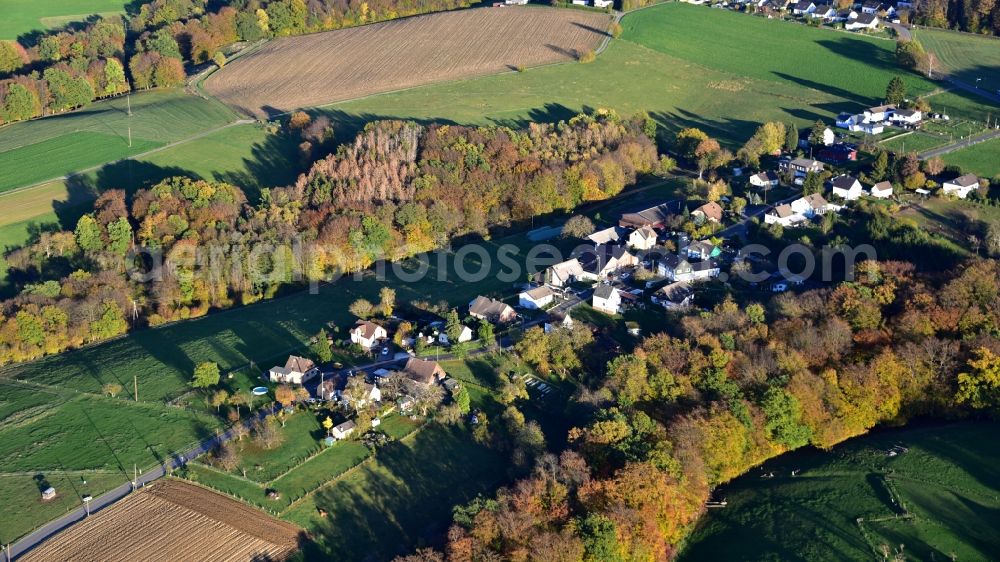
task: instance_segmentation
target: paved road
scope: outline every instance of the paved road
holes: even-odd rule
[[[1000,137],[1000,131],[990,131],[955,143],[929,150],[919,154],[920,159],[926,159],[956,151],[977,144]]]

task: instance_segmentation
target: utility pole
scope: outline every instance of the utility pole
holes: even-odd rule
[[[137,378],[137,374],[134,373],[134,391],[135,401],[138,402],[138,397]]]

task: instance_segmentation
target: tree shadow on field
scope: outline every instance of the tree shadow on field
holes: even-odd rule
[[[594,33],[603,37],[611,37],[611,35],[607,30],[603,30],[589,25],[578,22],[572,22],[572,25]]]
[[[739,148],[756,130],[761,123],[745,120],[728,118],[712,119],[681,109],[677,109],[672,112],[662,112],[652,113],[651,117],[659,124],[659,132],[657,138],[658,146],[662,152],[672,144],[673,136],[682,129],[694,127],[703,131],[729,148],[734,149]]]
[[[545,47],[554,52],[560,55],[577,61],[580,57],[580,53],[574,49],[568,49],[550,43],[546,43]]]
[[[780,72],[773,73],[780,78],[820,92],[824,92],[861,105],[870,106],[879,101],[876,99],[862,96],[852,91],[837,87],[829,84],[816,82],[808,79],[794,76]]]
[[[903,73],[895,61],[893,51],[881,48],[870,41],[847,36],[843,36],[833,40],[828,39],[817,41],[819,45],[844,58],[855,61],[863,61],[867,65],[894,72]]]

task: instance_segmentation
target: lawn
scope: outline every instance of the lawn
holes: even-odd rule
[[[611,107],[626,115],[642,110],[650,111],[668,130],[697,125],[733,147],[741,145],[761,122],[774,119],[792,121],[803,127],[820,118],[830,121],[841,111],[857,111],[881,100],[887,83],[894,75],[903,75],[913,93],[929,92],[934,86],[924,78],[898,70],[894,62],[894,42],[671,2],[625,16],[624,33],[592,64],[564,64],[388,94],[333,105],[327,109],[341,122],[356,122],[375,117],[397,117],[475,123],[499,122],[519,125],[527,121],[564,118],[586,107]]]
[[[0,39],[14,39],[29,33],[62,26],[68,23],[86,20],[88,16],[95,14],[108,15],[124,12],[124,7],[131,2],[123,0],[3,0],[3,14],[0,18]]]
[[[98,102],[83,110],[33,121],[16,123],[0,128],[0,192],[33,184],[130,156],[219,127],[235,120],[236,115],[219,102],[189,95],[179,90],[164,90],[138,93],[130,96],[132,115],[128,115],[128,100],[124,97]],[[132,148],[127,144],[131,128]]]
[[[927,133],[914,133],[901,135],[882,142],[880,146],[888,150],[899,153],[905,153],[914,152],[918,153],[945,145],[949,143],[948,137]]]
[[[996,530],[1000,525],[1000,473],[996,468],[1000,450],[995,438],[1000,425],[984,422],[880,431],[852,440],[829,452],[801,451],[779,457],[715,492],[718,499],[728,500],[726,508],[709,510],[682,553],[681,560],[731,559],[752,560],[815,560],[872,559],[884,543],[894,549],[903,543],[908,559],[945,560],[954,552],[958,560],[990,560],[1000,547]],[[909,451],[891,458],[885,451],[899,443]],[[761,477],[773,471],[774,478]],[[791,478],[791,470],[802,471]]]
[[[387,560],[446,528],[454,505],[467,502],[480,493],[487,493],[506,480],[506,464],[498,453],[474,443],[465,429],[432,425],[407,440],[395,442],[378,451],[373,462],[365,463],[297,504],[281,517],[308,530],[313,541],[305,546],[301,556],[306,560],[334,558],[343,561],[366,560]],[[328,513],[326,517],[319,515],[320,508]]]
[[[1000,137],[944,155],[943,158],[947,164],[959,166],[965,172],[974,173],[982,177],[989,178],[1000,176]]]
[[[921,28],[915,31],[915,38],[920,41],[928,52],[933,52],[937,57],[942,69],[950,73],[959,79],[970,84],[975,84],[977,78],[981,78],[980,87],[994,91],[1000,90],[1000,40],[991,37],[929,28]]]

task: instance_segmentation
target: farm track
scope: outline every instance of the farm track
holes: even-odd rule
[[[200,487],[174,480],[166,480],[131,495],[125,500],[64,532],[58,541],[49,541],[22,558],[26,562],[99,561],[170,561],[174,560],[220,562],[257,559],[282,560],[296,549],[301,531],[293,525],[268,517],[260,511]]]
[[[433,83],[498,73],[526,67],[573,60],[582,52],[595,49],[608,36],[606,31],[612,20],[611,15],[595,12],[542,8],[509,7],[448,12],[305,36],[275,40],[212,74],[203,84],[205,91],[240,111],[259,117]]]

